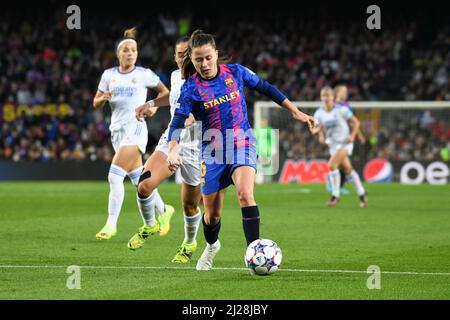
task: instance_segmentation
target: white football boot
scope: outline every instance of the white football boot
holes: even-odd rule
[[[210,270],[212,267],[214,258],[220,249],[221,245],[219,240],[218,240],[213,244],[212,245],[208,243],[207,244],[200,258],[197,263],[196,270]]]

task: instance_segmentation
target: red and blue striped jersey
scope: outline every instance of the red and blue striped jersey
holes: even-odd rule
[[[181,89],[180,97],[178,101],[180,105],[176,112],[178,114],[187,117],[191,112],[196,119],[202,121],[202,149],[216,140],[209,141],[205,135],[209,129],[213,129],[210,134],[214,134],[214,130],[219,130],[223,138],[222,142],[223,150],[230,149],[230,145],[234,148],[244,146],[248,146],[251,140],[255,141],[254,135],[249,123],[244,92],[244,87],[255,88],[261,79],[258,76],[247,68],[238,64],[220,64],[218,67],[218,74],[213,79],[205,80],[197,73],[191,76],[184,84]],[[234,133],[233,138],[234,143],[230,144],[230,133]],[[216,144],[215,147],[221,147]]]

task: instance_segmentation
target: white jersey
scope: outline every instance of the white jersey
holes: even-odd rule
[[[172,72],[171,77],[170,101],[170,108],[171,120],[173,119],[175,112],[175,111],[180,105],[178,102],[179,96],[180,98],[181,88],[185,81],[182,77],[181,74],[181,69],[180,71],[179,69]]]
[[[180,168],[181,180],[187,184],[193,186],[199,185],[201,181],[200,150],[200,139],[202,131],[200,122],[198,122],[182,130],[180,137],[180,146],[179,153],[183,160]],[[180,105],[178,101],[180,96],[181,88],[185,81],[182,79],[180,70],[174,70],[171,75],[170,104],[171,121],[172,121],[176,110]],[[167,141],[170,124],[169,122],[169,126],[162,135],[155,150],[162,152],[168,156],[168,141]]]
[[[181,88],[185,81],[186,80],[182,79],[181,70],[177,69],[178,70],[173,71],[171,75],[170,101],[170,109],[171,119],[169,123],[169,126],[164,133],[164,135],[167,140],[169,131],[170,123],[173,119],[176,109],[179,108],[180,104],[178,101],[181,93]],[[199,142],[201,134],[201,127],[199,122],[196,123],[184,129],[180,137],[180,142],[186,146],[192,147],[196,147]]]
[[[118,130],[128,124],[137,121],[135,117],[135,108],[145,103],[147,96],[147,88],[153,88],[157,86],[160,80],[158,76],[154,72],[147,68],[137,67],[130,72],[126,73],[121,73],[118,67],[106,69],[103,73],[98,88],[100,92],[113,91],[113,96],[109,102],[112,114],[110,127],[110,131]]]
[[[323,105],[314,113],[314,120],[316,124],[324,126],[325,130],[326,138],[325,142],[330,146],[338,144],[348,143],[350,136],[350,132],[348,122],[348,120],[354,115],[349,107],[343,105],[335,104],[333,108],[328,112]]]

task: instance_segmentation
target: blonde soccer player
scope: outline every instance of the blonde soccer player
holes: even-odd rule
[[[138,46],[136,40],[136,28],[125,30],[124,37],[117,44],[115,48],[119,66],[108,69],[103,72],[93,103],[94,109],[101,109],[108,101],[111,108],[111,123],[109,128],[111,133],[111,140],[115,153],[108,174],[110,189],[108,200],[108,215],[106,223],[102,229],[95,235],[98,240],[107,240],[117,234],[117,224],[124,198],[124,179],[128,176],[136,187],[143,168],[142,155],[146,150],[148,135],[146,123],[135,120],[135,108],[147,100],[148,88],[155,90],[160,98],[169,96],[169,91],[156,74],[150,69],[136,66],[138,54]],[[164,215],[173,213],[173,207],[165,205],[156,189],[152,195],[156,198],[155,205],[157,210],[160,214],[159,220],[167,223]],[[138,205],[145,224],[152,226],[155,222],[154,208],[148,208],[149,212],[144,215],[140,200],[138,196]]]
[[[335,103],[340,105],[345,106],[351,109],[348,99],[348,87],[343,84],[338,85],[333,88],[334,95],[334,99]],[[347,194],[350,192],[343,187],[346,181],[346,175],[344,171],[340,168],[340,181],[341,193]],[[365,144],[367,140],[359,127],[357,135],[357,138],[361,144]],[[322,130],[319,134],[319,139],[321,143],[325,143],[325,138]],[[331,185],[328,178],[327,190],[331,192]]]
[[[321,89],[320,94],[322,105],[314,114],[314,120],[315,126],[312,131],[312,134],[318,134],[323,130],[325,134],[325,142],[329,148],[330,156],[329,165],[332,194],[331,198],[328,202],[329,207],[335,206],[339,202],[340,192],[340,176],[339,169],[343,170],[347,179],[354,187],[360,199],[360,208],[367,207],[367,194],[361,182],[359,175],[353,168],[349,158],[352,154],[354,141],[359,130],[360,122],[354,115],[349,107],[335,103],[333,89],[327,85]],[[349,123],[352,129],[350,132]]]

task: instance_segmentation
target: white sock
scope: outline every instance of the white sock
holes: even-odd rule
[[[155,189],[150,196],[146,198],[142,199],[137,196],[137,203],[145,226],[150,227],[154,226],[156,222],[155,215]]]
[[[137,187],[138,185],[139,179],[142,172],[143,166],[142,166],[135,169],[127,174],[131,181],[133,185]]]
[[[165,206],[164,202],[161,197],[157,189],[156,188],[153,192],[155,195],[155,204],[156,208],[160,215],[164,214],[165,210]]]
[[[189,243],[189,244],[193,243],[196,239],[197,234],[201,219],[201,211],[199,207],[196,216],[186,216],[186,214],[184,214],[184,223],[185,235],[184,242]]]
[[[332,193],[332,195],[338,198],[339,198],[340,194],[340,184],[341,180],[340,173],[338,169],[337,169],[330,172],[330,178]]]
[[[108,176],[108,180],[110,185],[109,199],[108,206],[108,215],[107,224],[115,228],[116,228],[121,209],[123,203],[124,195],[124,179],[127,173],[123,169],[118,166],[111,164]]]
[[[352,170],[351,174],[347,176],[346,177],[348,181],[352,184],[356,191],[359,196],[363,195],[365,194],[365,190],[361,182],[359,174],[354,170]]]

